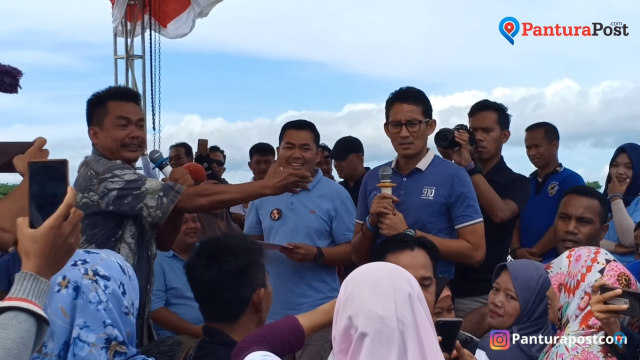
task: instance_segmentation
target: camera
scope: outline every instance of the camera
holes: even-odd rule
[[[438,131],[435,135],[434,140],[437,147],[443,149],[452,150],[461,146],[455,139],[454,135],[455,131],[466,131],[469,135],[469,146],[473,148],[476,144],[476,140],[474,135],[466,125],[462,124],[459,124],[452,128],[443,128]]]

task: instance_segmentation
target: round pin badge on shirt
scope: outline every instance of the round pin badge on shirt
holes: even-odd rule
[[[278,208],[274,208],[276,209],[271,210],[270,215],[272,221],[278,221],[281,219],[282,215],[282,210]]]

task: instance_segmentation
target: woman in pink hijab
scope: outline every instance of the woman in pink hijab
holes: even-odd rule
[[[375,262],[361,266],[347,277],[340,290],[334,314],[332,336],[334,360],[392,359],[421,360],[443,359],[433,322],[423,294],[418,283],[412,275],[404,269],[394,264],[383,262]]]

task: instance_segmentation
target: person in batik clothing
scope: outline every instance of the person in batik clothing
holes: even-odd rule
[[[638,283],[624,266],[620,263],[607,251],[598,247],[578,247],[566,251],[546,266],[550,278],[553,290],[551,297],[555,295],[559,298],[558,315],[559,324],[556,336],[579,337],[607,336],[600,321],[596,319],[590,305],[592,293],[592,287],[599,279],[603,279],[611,286],[638,291]],[[566,341],[548,345],[541,355],[539,359],[550,360],[562,359],[601,360],[617,359],[616,354],[618,347],[614,345],[601,345],[586,341],[582,344],[570,344]]]

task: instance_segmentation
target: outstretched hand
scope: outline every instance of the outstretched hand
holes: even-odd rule
[[[264,181],[269,194],[270,195],[277,195],[286,192],[296,193],[302,189],[308,189],[309,185],[313,180],[313,177],[307,171],[301,170],[292,170],[287,168],[284,165],[282,160],[278,159],[270,168],[262,181]]]

